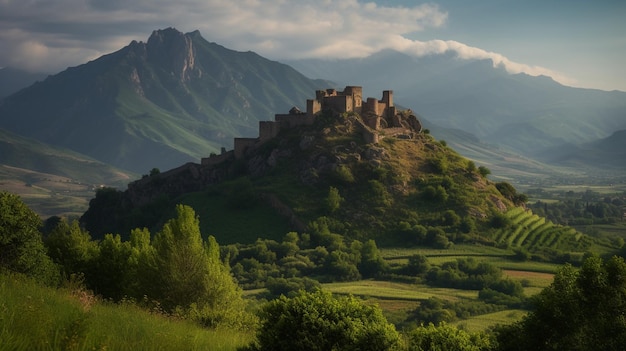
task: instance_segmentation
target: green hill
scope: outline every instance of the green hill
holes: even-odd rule
[[[70,150],[52,146],[35,140],[18,136],[5,130],[0,129],[0,189],[19,194],[29,206],[44,218],[55,215],[80,215],[88,206],[89,199],[93,196],[94,190],[102,186],[124,188],[129,181],[138,175],[115,168],[89,157]]]

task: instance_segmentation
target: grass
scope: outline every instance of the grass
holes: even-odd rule
[[[471,332],[480,332],[499,324],[506,325],[517,321],[524,317],[527,313],[527,311],[521,310],[505,310],[492,313],[470,317],[466,319],[452,323],[451,324]]]
[[[418,301],[427,299],[435,296],[443,299],[454,300],[461,298],[465,298],[476,299],[478,295],[477,291],[446,288],[436,288],[425,285],[371,280],[360,280],[362,281],[351,282],[329,283],[323,285],[324,288],[334,293],[341,294],[350,294],[362,297],[372,297],[380,299],[391,300]]]
[[[40,286],[34,282],[19,278],[1,275],[0,283],[0,350],[234,350],[249,343],[253,338],[252,334],[230,330],[208,330],[191,323],[149,313],[134,305],[119,305],[98,301],[83,291],[57,290]]]

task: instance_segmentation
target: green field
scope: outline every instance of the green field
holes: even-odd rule
[[[451,323],[451,324],[468,331],[473,332],[482,331],[499,324],[505,325],[510,324],[523,318],[527,313],[527,311],[521,310],[507,310],[476,316],[474,316],[464,320]]]

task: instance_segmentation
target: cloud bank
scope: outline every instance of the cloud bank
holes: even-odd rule
[[[381,6],[373,2],[360,2],[356,0],[321,0],[313,2],[306,0],[185,0],[181,1],[161,0],[62,0],[48,1],[26,0],[0,0],[0,67],[11,66],[36,71],[54,72],[92,60],[102,55],[118,50],[133,40],[145,41],[152,30],[169,27],[173,27],[186,32],[198,29],[206,39],[236,50],[250,50],[272,59],[326,58],[330,59],[364,57],[385,49],[393,49],[415,56],[438,54],[453,51],[462,59],[491,59],[496,66],[502,66],[511,73],[523,72],[532,75],[547,75],[563,83],[571,83],[567,78],[549,69],[513,62],[500,54],[483,50],[450,40],[416,41],[406,37],[429,28],[438,28],[446,25],[449,16],[436,5],[428,3],[410,7]]]

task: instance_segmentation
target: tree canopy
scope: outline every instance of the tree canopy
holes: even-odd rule
[[[38,215],[24,204],[20,197],[0,190],[0,268],[31,276],[41,281],[52,284],[58,280],[58,270],[47,255],[39,229],[43,225]]]
[[[557,273],[552,284],[534,298],[534,310],[521,321],[498,329],[497,333],[501,351],[531,350],[621,350],[626,344],[626,264],[622,257],[614,257],[606,261],[598,257],[593,256],[586,259],[579,271],[567,264]]]
[[[391,349],[397,343],[399,336],[393,324],[389,324],[378,307],[366,305],[356,298],[352,297],[335,297],[329,292],[319,290],[312,292],[302,292],[297,296],[290,298],[283,296],[266,304],[260,312],[261,325],[257,333],[257,344],[250,348],[257,351],[271,350],[309,350],[313,351],[340,350],[382,351]]]

